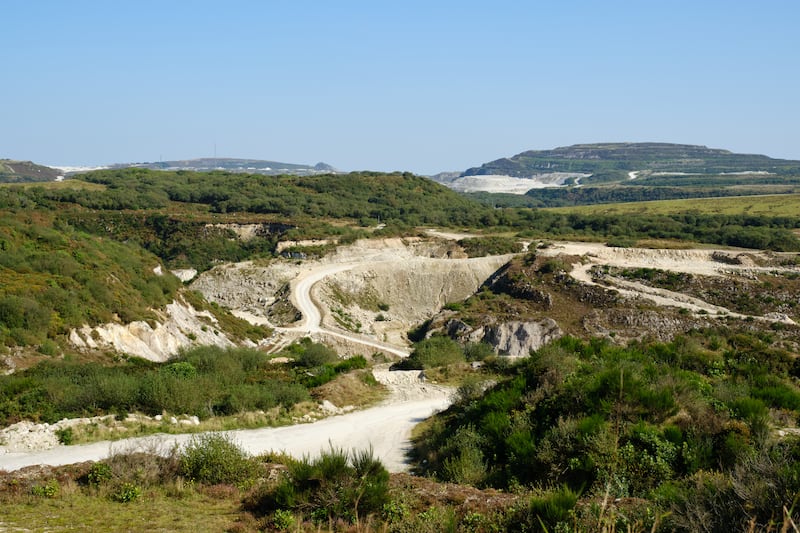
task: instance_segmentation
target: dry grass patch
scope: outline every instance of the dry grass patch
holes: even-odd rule
[[[312,395],[319,400],[327,400],[339,407],[351,405],[357,407],[365,407],[376,403],[386,398],[388,393],[385,387],[376,381],[369,369],[362,370],[340,375],[333,380],[313,390]]]

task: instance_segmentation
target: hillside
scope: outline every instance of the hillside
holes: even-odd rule
[[[29,161],[19,161],[7,159],[0,159],[0,183],[27,182],[35,182],[52,181],[64,174],[61,170],[36,164]]]
[[[527,151],[508,158],[499,159],[467,170],[457,177],[448,174],[436,175],[434,179],[485,204],[495,207],[558,207],[663,200],[795,193],[800,192],[800,161],[774,159],[763,155],[743,154],[701,146],[663,143],[605,143],[575,145],[551,150]]]
[[[556,172],[576,172],[593,174],[584,183],[603,181],[617,181],[629,178],[628,172],[711,174],[736,173],[769,173],[783,175],[800,174],[800,161],[773,159],[763,155],[739,154],[725,150],[709,148],[702,146],[664,143],[599,143],[595,144],[582,144],[556,148],[552,150],[526,151],[509,158],[503,158],[466,170],[461,176],[490,175],[504,175],[521,178]]]

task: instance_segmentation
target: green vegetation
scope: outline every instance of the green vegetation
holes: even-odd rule
[[[346,359],[340,360],[335,352],[324,345],[312,341],[308,338],[304,338],[300,342],[292,344],[279,354],[292,358],[296,369],[295,380],[308,388],[319,387],[333,380],[337,375],[360,369],[366,368],[367,364],[366,359],[362,356],[357,356]]]
[[[415,343],[414,349],[410,356],[393,365],[393,368],[405,370],[418,370],[429,369],[446,366],[466,361],[465,355],[462,347],[450,338],[445,336],[434,336]]]
[[[289,422],[295,408],[315,397],[332,399],[349,405],[369,403],[378,398],[377,383],[365,383],[363,373],[368,361],[360,356],[340,360],[336,353],[325,346],[304,339],[274,356],[249,348],[223,349],[211,346],[191,348],[165,363],[155,363],[136,358],[111,366],[93,362],[78,362],[70,360],[47,360],[25,370],[0,377],[0,427],[24,420],[52,423],[61,419],[111,414],[122,420],[130,413],[141,413],[152,416],[167,414],[196,416],[203,421],[197,429],[223,429],[231,417],[235,417],[233,424],[252,426]],[[118,438],[122,435],[102,431],[102,428],[69,428],[58,431],[59,440],[64,444],[103,438]],[[132,432],[174,431],[183,426],[170,426],[166,421],[149,424],[134,423],[125,436]],[[293,360],[288,364],[271,364],[272,357],[287,357]],[[255,411],[270,412],[269,416],[250,416]],[[212,416],[222,419],[214,423]]]
[[[741,197],[782,194],[797,194],[800,177],[776,177],[767,184],[763,178],[754,181],[752,177],[739,176],[736,180],[709,175],[706,186],[666,186],[660,185],[646,186],[651,180],[660,182],[664,178],[638,179],[625,185],[613,184],[605,186],[546,188],[531,189],[524,195],[480,192],[468,193],[464,195],[491,207],[518,207],[545,208],[564,207],[671,200],[682,200],[706,198]],[[735,182],[745,180],[744,184],[740,185]],[[728,201],[732,206],[736,203]]]
[[[167,450],[150,447],[115,453],[103,462],[41,470],[40,474],[19,475],[0,473],[0,503],[3,507],[3,527],[40,530],[53,527],[90,528],[94,531],[118,531],[127,529],[185,531],[347,531],[360,532],[389,531],[399,533],[446,531],[502,531],[520,529],[514,524],[535,525],[530,520],[521,522],[525,496],[485,494],[473,489],[436,484],[406,475],[390,475],[369,450],[347,452],[337,449],[322,452],[318,458],[297,460],[275,455],[248,457],[227,435],[217,435],[205,442],[196,441],[182,448]],[[225,483],[215,483],[215,469],[220,466],[227,471],[230,464],[239,465]],[[188,476],[183,465],[188,462],[212,477]]]
[[[6,425],[25,419],[52,423],[61,419],[110,413],[123,414],[136,411],[156,416],[163,412],[192,415],[205,419],[211,416],[229,415],[246,411],[267,410],[279,406],[285,409],[310,398],[307,388],[298,383],[299,378],[279,366],[269,364],[269,357],[264,353],[245,348],[226,350],[215,347],[198,347],[184,353],[167,363],[159,364],[137,359],[115,366],[65,361],[46,361],[24,371],[0,377],[0,424]]]
[[[552,213],[583,215],[618,216],[655,215],[673,217],[684,215],[706,217],[721,219],[727,217],[742,219],[752,218],[755,223],[750,225],[763,225],[763,221],[770,218],[782,218],[793,219],[797,217],[800,195],[796,194],[781,194],[779,195],[742,196],[723,198],[691,199],[620,203],[597,206],[581,206],[552,209]]]
[[[121,243],[88,235],[58,221],[55,214],[41,211],[26,211],[20,214],[0,212],[0,344],[22,346],[43,344],[47,338],[54,339],[83,324],[94,325],[116,319],[125,322],[155,317],[149,309],[162,307],[174,298],[180,282],[170,274],[157,274],[156,269],[160,264],[159,259],[130,243]],[[54,352],[52,344],[44,344],[46,351]]]
[[[189,481],[214,485],[225,484],[240,486],[248,486],[254,483],[257,473],[257,464],[249,458],[245,452],[227,435],[216,433],[194,435],[180,453],[178,472]]]
[[[251,213],[277,215],[291,219],[304,217],[364,220],[409,226],[424,224],[445,225],[470,225],[480,220],[481,210],[475,211],[474,204],[432,181],[407,173],[384,174],[367,172],[338,175],[299,176],[267,176],[246,174],[174,172],[159,172],[139,169],[97,171],[83,175],[79,179],[107,186],[105,193],[91,196],[59,194],[45,190],[41,200],[77,203],[86,207],[101,209],[140,209],[166,206],[170,201],[182,204],[206,205],[212,213]]]
[[[248,505],[249,509],[259,515],[271,514],[276,519],[286,522],[290,515],[293,521],[306,521],[329,526],[335,522],[355,523],[368,516],[380,513],[389,500],[389,474],[380,461],[375,459],[371,450],[347,452],[340,449],[332,448],[314,460],[305,459],[289,461],[287,472],[276,486],[254,496]]]
[[[537,513],[551,528],[567,516],[549,511],[558,491],[574,504],[576,490],[589,498],[642,498],[669,517],[664,522],[676,530],[696,531],[700,515],[732,530],[743,530],[752,521],[761,527],[783,522],[782,508],[793,509],[800,486],[800,463],[786,457],[800,457],[800,442],[792,438],[774,440],[772,428],[797,421],[800,414],[800,390],[796,383],[797,370],[793,356],[744,333],[701,331],[667,344],[638,344],[623,348],[598,340],[586,342],[566,337],[538,351],[527,361],[509,368],[504,380],[481,396],[463,395],[455,405],[429,423],[416,440],[414,452],[420,472],[448,481],[506,488],[534,486],[550,488]],[[764,479],[778,480],[766,496],[760,496]],[[725,498],[727,509],[720,515],[720,499]]]
[[[587,238],[601,240],[623,237],[631,239],[666,239],[759,249],[766,249],[778,251],[800,251],[800,239],[791,231],[800,228],[800,218],[795,213],[784,216],[775,216],[740,214],[711,214],[689,213],[687,208],[668,214],[652,214],[649,210],[603,214],[598,212],[598,207],[570,208],[566,211],[520,210],[516,212],[520,218],[515,223],[522,236],[537,238],[583,239]],[[625,209],[622,207],[637,204],[615,204],[615,209]]]
[[[478,237],[460,240],[458,244],[462,247],[469,257],[482,257],[490,255],[501,255],[505,254],[518,253],[523,250],[523,245],[517,238],[498,236],[492,236],[490,237]]]

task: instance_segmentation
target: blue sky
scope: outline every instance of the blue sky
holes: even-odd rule
[[[358,1],[4,0],[0,10],[0,66],[0,158],[27,159],[46,164],[86,165],[213,156],[262,158],[295,163],[327,162],[340,169],[407,170],[419,173],[459,170],[524,151],[586,142],[653,141],[697,144],[800,160],[800,2],[787,1],[578,1]]]

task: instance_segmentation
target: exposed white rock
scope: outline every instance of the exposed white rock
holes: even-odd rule
[[[296,247],[301,247],[322,246],[332,244],[336,244],[337,240],[325,239],[313,239],[309,240],[295,240],[278,242],[276,248],[276,252],[280,253],[289,248]]]
[[[126,325],[111,323],[94,327],[84,326],[78,330],[72,330],[69,335],[70,342],[78,348],[93,349],[101,348],[112,349],[154,361],[165,361],[181,349],[193,345],[213,345],[223,347],[230,347],[236,345],[226,335],[215,327],[216,319],[206,311],[200,312],[187,304],[175,301],[168,305],[160,320],[153,326],[144,321],[137,321]]]
[[[528,356],[531,350],[536,350],[553,340],[560,338],[563,334],[557,323],[548,317],[537,321],[513,321],[485,327],[482,341],[491,345],[497,354],[512,356]]]
[[[0,441],[2,453],[11,452],[45,449],[49,449],[57,446],[59,442],[54,430],[46,424],[39,424],[28,421],[22,421],[7,427],[0,431]]]
[[[183,282],[187,282],[190,281],[196,277],[199,272],[195,269],[189,268],[191,269],[179,269],[171,270],[171,273],[177,277],[177,278]]]

